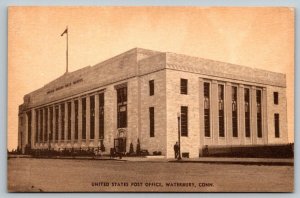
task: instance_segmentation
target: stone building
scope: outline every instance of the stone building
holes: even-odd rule
[[[159,151],[168,158],[174,157],[173,145],[178,141],[178,116],[180,121],[181,145],[181,152],[183,156],[193,158],[201,155],[202,148],[206,145],[250,145],[283,144],[288,142],[287,129],[286,76],[283,74],[200,58],[166,52],[160,52],[143,49],[135,48],[93,66],[88,66],[76,71],[67,73],[40,88],[24,96],[24,103],[19,106],[19,120],[18,145],[24,151],[25,146],[35,149],[84,149],[104,146],[107,152],[113,147],[122,152],[128,152],[131,142],[135,148],[139,139],[141,148],[150,152]]]

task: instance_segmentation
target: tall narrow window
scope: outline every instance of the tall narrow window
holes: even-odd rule
[[[44,109],[45,113],[45,128],[44,137],[44,141],[47,142],[48,140],[48,108],[46,108]]]
[[[181,136],[186,136],[187,138],[188,134],[188,107],[186,106],[181,106]]]
[[[188,80],[186,79],[181,79],[180,82],[180,93],[183,94],[188,94]]]
[[[149,116],[150,130],[150,137],[154,137],[155,136],[154,132],[155,134],[155,126],[154,122],[155,124],[154,115],[154,107],[149,107]]]
[[[99,137],[100,139],[104,139],[104,93],[100,93],[99,96]]]
[[[218,87],[218,94],[219,106],[218,104],[219,110],[219,137],[223,137],[225,136],[224,121],[224,85],[219,84]]]
[[[126,128],[127,126],[127,87],[123,87],[118,89],[117,90],[117,105],[118,115],[117,113],[118,128]]]
[[[36,129],[35,134],[35,142],[38,142],[40,140],[38,139],[39,127],[38,129],[39,125],[38,121],[39,115],[39,111],[37,110],[35,110],[35,131]]]
[[[75,138],[73,139],[78,140],[78,118],[79,120],[78,115],[78,111],[79,105],[78,107],[79,103],[78,100],[75,100],[74,105],[75,103]]]
[[[71,102],[69,102],[67,103],[68,107],[67,120],[68,131],[66,132],[68,132],[67,135],[67,139],[70,140],[71,140]]]
[[[66,139],[64,138],[65,132],[65,105],[63,104],[61,104],[61,140],[62,140]]]
[[[205,137],[210,137],[210,84],[206,82],[204,82],[204,123]]]
[[[40,110],[40,137],[39,135],[40,139],[40,142],[43,142],[43,110]]]
[[[261,100],[262,102],[261,98],[262,98],[261,92],[262,94],[261,90],[256,90],[256,94],[257,110],[257,137],[261,138],[262,136],[262,105]]]
[[[28,133],[27,140],[29,145],[31,145],[31,125],[32,115],[30,110],[28,113],[27,111],[28,122],[27,127],[28,125]]]
[[[82,98],[82,139],[84,139],[85,141],[86,137],[86,98]]]
[[[250,137],[250,129],[251,131],[250,124],[250,120],[251,122],[250,117],[250,90],[249,88],[245,88],[244,91],[244,96],[245,112],[245,135],[246,137]]]
[[[57,106],[55,106],[55,141],[59,140],[58,139],[58,136],[59,132],[58,134],[59,126],[59,107]]]
[[[95,96],[90,96],[90,139],[94,139],[95,133]]]
[[[238,137],[238,122],[237,105],[237,87],[233,86],[232,89],[232,132],[233,137]]]
[[[149,94],[150,96],[154,95],[154,80],[150,80],[149,83]]]
[[[273,92],[274,102],[274,104],[278,105],[279,103],[279,96],[278,92]]]
[[[50,114],[50,129],[49,134],[50,132],[49,141],[53,141],[53,107],[51,107],[49,108]]]
[[[280,137],[280,124],[279,115],[280,114],[276,113],[274,115],[274,123],[275,133],[275,137],[278,138]]]

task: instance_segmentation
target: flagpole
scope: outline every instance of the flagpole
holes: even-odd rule
[[[67,38],[66,45],[66,73],[68,73],[68,25],[67,27],[67,35],[66,40]]]
[[[67,34],[66,37],[66,70],[65,74],[69,73],[68,72],[68,26],[67,26],[63,33],[60,35],[62,36],[66,33]]]

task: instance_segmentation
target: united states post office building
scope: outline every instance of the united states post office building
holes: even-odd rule
[[[25,146],[35,149],[80,149],[97,148],[103,145],[107,154],[113,146],[121,152],[129,152],[131,142],[135,151],[139,139],[141,150],[148,150],[151,154],[155,151],[159,151],[167,158],[174,157],[174,145],[178,140],[178,125],[181,135],[181,153],[191,158],[200,157],[203,146],[214,146],[284,144],[288,142],[287,127],[286,76],[284,74],[200,58],[166,52],[161,52],[137,48],[128,51],[93,66],[88,66],[73,72],[66,73],[37,90],[25,95],[23,104],[19,106],[18,146],[24,151]]]

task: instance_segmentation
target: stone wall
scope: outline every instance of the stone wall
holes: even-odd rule
[[[140,132],[139,136],[141,145],[141,149],[147,149],[151,154],[155,151],[161,151],[164,156],[166,153],[166,121],[166,71],[162,70],[157,72],[141,76],[140,79],[140,100],[139,104],[140,110],[140,117],[139,115],[140,123]],[[154,107],[154,137],[150,137],[150,126],[149,107]],[[154,95],[150,96],[149,93],[149,81],[154,79]]]

